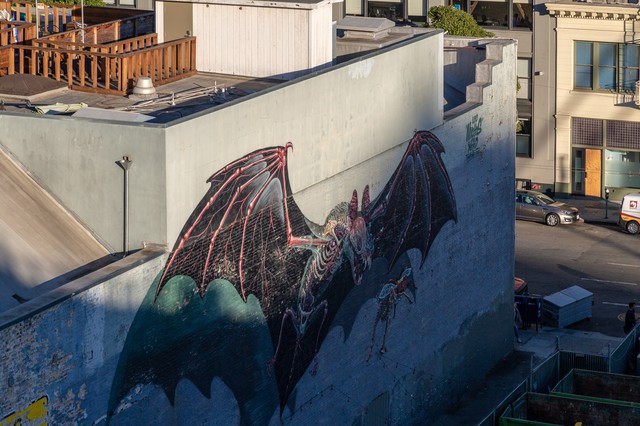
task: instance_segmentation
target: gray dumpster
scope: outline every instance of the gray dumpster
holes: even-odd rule
[[[579,321],[592,317],[593,293],[590,292],[576,285],[568,288],[561,291],[544,297],[542,309],[543,311],[543,323],[552,326],[561,328]]]

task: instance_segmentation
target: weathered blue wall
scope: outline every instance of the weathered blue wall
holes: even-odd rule
[[[491,71],[493,84],[485,88],[484,103],[440,125],[442,120],[416,117],[415,122],[434,122],[430,129],[445,145],[442,157],[456,200],[457,221],[447,221],[435,239],[422,266],[420,252],[415,248],[400,256],[389,276],[399,277],[405,266],[411,266],[415,287],[410,299],[401,298],[388,325],[384,353],[380,351],[385,323],[379,322],[371,345],[379,304],[376,298],[387,279],[386,265],[378,257],[364,274],[361,285],[344,294],[320,342],[316,365],[313,361],[295,384],[280,413],[278,383],[268,364],[275,346],[256,298],[250,295],[246,304],[230,284],[210,285],[202,300],[190,281],[169,281],[155,299],[157,282],[166,259],[142,252],[127,259],[129,268],[119,274],[117,263],[105,276],[90,276],[55,293],[39,313],[22,318],[5,315],[0,331],[0,418],[9,421],[27,413],[44,415],[50,423],[111,424],[237,424],[243,422],[257,424],[352,424],[369,419],[387,419],[393,424],[414,424],[438,415],[464,388],[478,384],[486,372],[512,348],[513,215],[515,84],[515,44],[504,43]],[[354,188],[361,197],[363,185],[370,184],[372,200],[380,193],[403,156],[414,127],[399,134],[393,126],[390,131],[376,137],[372,155],[356,161],[363,153],[347,154],[340,152],[341,140],[330,139],[333,146],[315,147],[323,162],[309,169],[309,161],[290,161],[289,174],[307,182],[292,193],[304,215],[322,224],[337,201],[348,201]],[[209,149],[211,168],[205,170],[206,158],[190,159],[199,165],[190,171],[204,181],[219,167],[239,157],[236,146],[221,158],[222,150]],[[271,288],[295,293],[300,283],[281,280]],[[366,132],[348,143],[352,151],[367,144]],[[326,127],[336,134],[346,125],[335,118]],[[254,147],[243,143],[243,154],[265,146],[259,139]],[[295,147],[297,158],[305,158],[307,142]],[[296,350],[291,335],[284,345],[289,354]],[[349,281],[349,274],[331,283],[338,288]],[[159,378],[190,376],[169,384]],[[188,195],[190,206],[180,210],[188,212],[195,206],[194,196]],[[220,374],[209,381],[212,362]],[[173,182],[167,185],[170,193],[179,191]],[[207,188],[187,191],[203,196]],[[333,151],[336,165],[327,161]],[[425,77],[403,74],[404,79]],[[285,90],[295,93],[295,83]],[[399,117],[409,111],[397,110]]]

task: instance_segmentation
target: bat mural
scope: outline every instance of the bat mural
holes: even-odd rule
[[[291,195],[287,169],[287,153],[292,144],[258,150],[229,164],[209,178],[210,188],[187,221],[163,269],[149,290],[130,327],[113,380],[109,402],[109,416],[114,415],[139,385],[150,384],[161,387],[173,406],[179,380],[185,378],[194,384],[205,397],[210,398],[212,382],[217,378],[229,388],[239,405],[241,424],[267,424],[279,405],[281,415],[285,406],[293,401],[295,386],[306,372],[317,374],[317,353],[330,329],[338,325],[349,330],[356,316],[337,316],[339,309],[352,290],[364,288],[359,304],[376,297],[379,305],[374,331],[379,321],[385,322],[382,349],[392,310],[403,295],[412,303],[408,295],[411,270],[406,268],[400,279],[387,281],[387,287],[381,287],[380,280],[362,280],[374,260],[383,261],[388,275],[402,255],[413,248],[420,250],[422,265],[436,236],[447,221],[456,221],[456,205],[451,183],[441,158],[444,146],[431,132],[422,131],[415,133],[392,177],[377,197],[371,201],[367,185],[359,198],[355,190],[350,200],[339,204],[328,213],[324,226],[307,221]]]

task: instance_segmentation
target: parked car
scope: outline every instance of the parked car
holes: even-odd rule
[[[559,224],[568,224],[573,223],[579,220],[579,212],[577,208],[555,200],[545,194],[537,191],[527,190],[516,190],[516,219],[536,221],[544,223],[550,226],[555,226]]]
[[[628,232],[631,234],[637,234],[640,230],[640,193],[636,193],[632,194],[628,194],[623,197],[620,207],[618,224]]]

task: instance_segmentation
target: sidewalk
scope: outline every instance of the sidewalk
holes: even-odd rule
[[[556,198],[556,200],[578,208],[581,219],[583,219],[585,223],[592,223],[617,224],[619,216],[620,203],[613,201],[608,202],[602,198],[570,195],[568,198]]]

